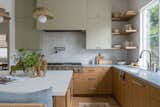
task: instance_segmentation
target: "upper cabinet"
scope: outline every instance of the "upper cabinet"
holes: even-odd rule
[[[37,7],[47,7],[52,14],[53,14],[54,18],[55,19],[51,20],[44,24],[41,24],[37,22],[37,29],[40,30],[85,30],[86,32],[86,48],[89,49],[111,49],[112,40],[111,39],[111,0],[37,0]]]
[[[37,29],[40,30],[85,30],[86,28],[86,0],[37,0],[37,7],[41,7],[42,6],[48,8],[49,10],[53,15],[54,19],[47,22],[48,23],[43,24],[37,23]]]
[[[35,8],[36,2],[33,0],[15,0],[15,18],[16,16],[15,23],[15,43],[16,49],[24,48],[27,49],[39,49],[40,47],[40,38],[39,33],[35,28],[36,23],[34,19],[32,17],[32,13]]]
[[[89,49],[110,49],[111,47],[111,0],[87,0],[87,21],[86,38],[86,48]]]

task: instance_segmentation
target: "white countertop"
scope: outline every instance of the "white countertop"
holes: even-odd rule
[[[5,85],[0,84],[0,91],[7,92],[25,93],[29,92],[33,92],[49,88],[50,87],[54,88],[53,89],[52,97],[53,96],[65,96],[68,88],[70,84],[72,78],[73,72],[74,71],[68,70],[53,70],[51,71],[47,71],[47,73],[45,77],[30,78],[28,77],[18,77],[18,80],[8,83]]]

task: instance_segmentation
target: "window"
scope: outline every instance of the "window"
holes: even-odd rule
[[[151,2],[141,9],[141,36],[140,41],[141,39],[140,48],[140,53],[143,50],[150,50],[151,52],[152,60],[152,64],[156,64],[158,67],[159,69],[160,67],[160,48],[159,50],[160,46],[160,25],[159,27],[160,23],[159,24],[160,20],[160,17],[159,19],[160,14],[158,13],[160,13],[159,8],[160,10],[159,5],[159,0],[152,0],[152,2]],[[146,53],[143,57],[144,57],[142,61],[141,65],[146,68],[146,64],[143,62],[147,62],[149,58],[146,57],[148,57]]]
[[[8,49],[7,46],[7,39],[6,34],[0,34],[0,58],[7,58],[7,52],[8,54],[7,49]]]

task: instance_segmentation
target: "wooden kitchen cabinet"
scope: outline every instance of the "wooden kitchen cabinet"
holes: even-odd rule
[[[98,79],[97,78],[98,82],[97,88],[98,90],[99,94],[111,94],[112,92],[112,70],[109,68],[103,68],[105,69],[100,69],[96,71],[96,75]]]
[[[111,17],[111,0],[87,0],[87,18],[86,39],[86,48],[89,49],[111,49]]]
[[[53,97],[53,107],[71,107],[72,105],[72,97],[71,93],[72,89],[72,86],[70,86],[67,91],[66,96],[57,96]]]
[[[120,81],[120,71],[117,69],[113,69],[113,78],[112,79],[113,83],[112,87],[113,85],[113,93],[112,93],[115,99],[119,102],[120,102],[121,97],[121,93],[120,88],[121,88],[120,84],[121,86]]]
[[[154,87],[151,86],[150,89],[150,106],[148,107],[160,107],[160,88]]]
[[[74,95],[84,95],[82,94],[89,95],[106,94],[111,94],[112,92],[112,73],[110,69],[109,68],[97,67],[87,67],[83,68],[83,69],[81,73],[75,73],[73,79],[73,85]]]
[[[122,72],[121,72],[120,87],[120,105],[123,107],[131,107],[132,102],[131,97],[132,97],[131,92],[132,94],[131,89],[131,79],[130,75],[126,74],[128,73]]]
[[[145,83],[143,81],[136,79],[138,78],[133,78],[131,82],[132,86],[131,85],[131,90],[132,96],[131,97],[132,103],[132,107],[149,107],[149,100],[150,102],[149,97],[149,86]]]
[[[115,99],[119,102],[122,107],[131,107],[131,105],[129,104],[131,104],[130,100],[131,96],[130,92],[131,94],[130,85],[130,76],[126,73],[117,69],[113,69],[113,80],[112,78],[113,82],[113,95]]]
[[[85,30],[86,28],[86,0],[37,0],[37,7],[41,7],[41,6],[45,7],[49,9],[50,13],[52,13],[54,18],[53,20],[49,20],[47,23],[43,24],[41,24],[37,22],[37,29],[40,30]]]

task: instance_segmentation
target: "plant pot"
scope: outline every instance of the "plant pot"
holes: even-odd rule
[[[41,77],[41,67],[40,66],[36,66],[36,76]]]
[[[47,71],[48,66],[47,65],[43,65],[42,68],[43,72],[43,76],[45,76]]]
[[[26,70],[28,75],[32,78],[36,77],[35,76],[35,67],[27,67]]]

